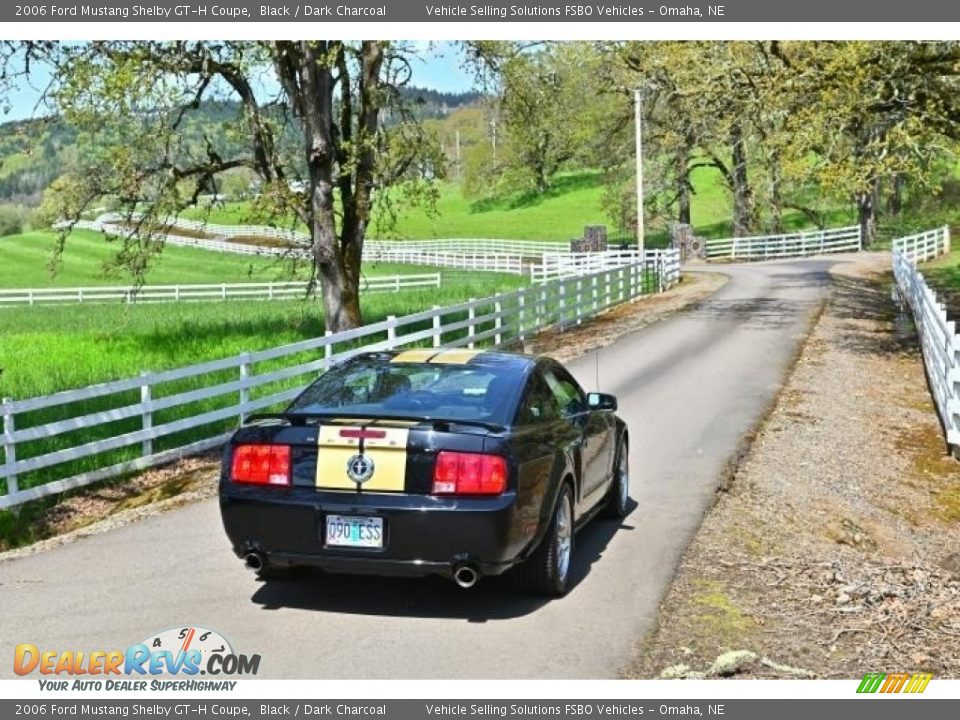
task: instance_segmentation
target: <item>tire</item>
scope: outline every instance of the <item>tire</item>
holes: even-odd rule
[[[617,453],[614,468],[614,478],[608,493],[605,506],[602,512],[603,517],[611,519],[623,519],[628,515],[629,492],[629,460],[628,445],[625,438],[622,438],[617,449]]]
[[[556,503],[547,533],[533,554],[514,571],[515,582],[520,589],[527,593],[550,597],[560,597],[566,594],[569,589],[570,568],[574,545],[573,493],[569,484],[565,482]]]

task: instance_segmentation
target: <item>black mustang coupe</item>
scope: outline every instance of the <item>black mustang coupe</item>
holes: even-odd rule
[[[225,450],[219,490],[222,519],[235,553],[263,577],[306,564],[332,571],[387,575],[444,575],[463,587],[472,587],[480,577],[511,571],[520,587],[536,594],[559,596],[568,591],[575,532],[599,512],[611,518],[624,518],[628,505],[628,434],[611,395],[584,392],[574,378],[553,359],[516,354],[458,349],[419,349],[396,352],[372,352],[356,356],[326,371],[280,414],[252,416],[234,435]]]

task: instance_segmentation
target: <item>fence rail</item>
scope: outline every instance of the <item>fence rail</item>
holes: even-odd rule
[[[370,248],[365,245],[363,253],[364,259],[373,261],[481,271],[523,274],[525,256],[517,254],[498,254],[466,253],[446,251],[429,251],[413,249],[394,249],[390,250]]]
[[[308,282],[269,282],[265,283],[229,283],[173,285],[146,285],[138,287],[112,287],[108,286],[88,287],[0,290],[0,306],[122,302],[127,303],[144,303],[206,301],[295,299],[305,297],[308,287]],[[384,276],[372,276],[363,281],[361,290],[365,292],[397,292],[404,289],[427,287],[440,288],[442,283],[440,273]]]
[[[950,230],[945,227],[895,240],[892,245],[893,265],[896,293],[901,303],[910,309],[920,340],[922,354],[931,393],[945,432],[946,440],[956,454],[960,441],[960,336],[957,332],[957,322],[949,319],[945,306],[926,282],[916,263],[931,259],[950,250]]]
[[[441,238],[414,240],[388,240],[370,239],[365,242],[365,248],[373,252],[392,251],[396,250],[464,254],[505,255],[519,255],[525,257],[535,257],[546,252],[559,252],[569,250],[569,242],[500,239],[496,238]],[[229,241],[239,238],[265,238],[287,242],[292,245],[309,246],[311,241],[309,234],[293,230],[253,225],[224,225],[177,218],[162,223],[166,233],[176,236],[178,229],[209,236],[197,240]],[[128,219],[117,213],[106,213],[91,221],[80,221],[74,227],[112,232],[122,232]],[[131,219],[136,220],[138,216],[134,215]]]
[[[345,332],[199,364],[26,399],[3,398],[0,404],[2,463],[0,467],[0,509],[10,507],[181,457],[223,443],[238,420],[253,412],[281,406],[296,396],[307,382],[332,363],[360,352],[422,345],[456,347],[500,346],[524,339],[547,327],[565,328],[577,324],[607,308],[673,284],[666,274],[667,262],[648,260],[590,275],[558,279],[537,286],[385,320]]]
[[[860,226],[850,226],[841,228],[768,236],[745,237],[706,241],[706,255],[708,259],[724,258],[750,260],[805,256],[829,253],[857,251],[863,249]]]
[[[915,264],[929,260],[950,252],[951,246],[949,227],[943,227],[934,230],[923,232],[893,240],[891,246],[894,253],[899,253],[908,261]]]
[[[542,257],[541,262],[530,266],[530,274],[531,282],[536,284],[559,278],[568,277],[599,272],[627,265],[631,265],[646,260],[656,269],[663,265],[662,274],[668,284],[672,284],[679,279],[680,268],[679,253],[673,250],[647,250],[643,252],[634,249],[584,253],[545,253]]]

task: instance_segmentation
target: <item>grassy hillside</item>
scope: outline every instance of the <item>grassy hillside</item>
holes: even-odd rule
[[[561,174],[550,190],[543,195],[527,194],[503,198],[472,200],[464,197],[457,185],[449,182],[438,183],[439,196],[434,213],[421,206],[406,208],[402,196],[395,190],[392,204],[398,215],[396,228],[389,235],[374,222],[369,236],[408,239],[454,238],[491,238],[563,241],[582,236],[584,226],[590,224],[606,224],[611,234],[618,233],[602,209],[604,175],[596,170]],[[709,168],[697,168],[692,175],[694,190],[691,205],[692,220],[697,233],[706,237],[730,237],[731,198],[718,172]],[[212,209],[196,208],[184,212],[185,217],[223,224],[256,224],[248,203],[227,203]],[[660,227],[648,227],[647,244],[661,247],[669,241],[662,223]],[[809,221],[796,211],[785,212],[784,223],[789,230],[809,227]],[[836,225],[853,222],[849,212],[839,211],[828,216],[829,223]]]
[[[0,238],[0,288],[33,288],[128,284],[131,280],[129,274],[118,272],[106,273],[105,268],[117,252],[118,246],[105,240],[100,233],[76,229],[66,242],[61,269],[53,276],[48,268],[55,242],[55,235],[51,232],[35,232]],[[172,246],[167,246],[148,271],[146,281],[150,284],[176,284],[230,282],[263,282],[291,279],[288,264],[282,260],[218,253],[200,249]],[[434,268],[371,262],[363,268],[367,275],[388,275],[433,272]],[[306,279],[306,272],[301,272],[301,279]]]

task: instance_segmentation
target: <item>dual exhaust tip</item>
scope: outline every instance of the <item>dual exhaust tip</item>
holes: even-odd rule
[[[453,573],[453,581],[460,587],[466,589],[472,588],[476,584],[479,579],[479,573],[475,567],[467,563],[463,563],[456,566]]]
[[[249,551],[244,557],[244,562],[246,567],[255,572],[258,572],[263,569],[266,563],[264,556],[260,552],[254,551]]]
[[[479,573],[473,565],[466,563],[461,563],[454,568],[453,575],[454,582],[460,587],[464,589],[469,589],[475,586],[479,579]],[[258,572],[266,566],[266,560],[263,554],[257,551],[251,551],[245,554],[244,559],[245,566],[254,572]]]

